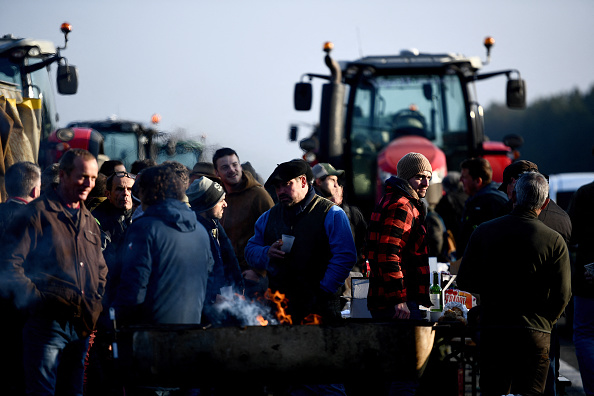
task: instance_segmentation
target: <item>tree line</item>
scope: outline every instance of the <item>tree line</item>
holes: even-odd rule
[[[539,99],[523,110],[516,110],[508,109],[504,104],[494,103],[485,109],[485,131],[490,140],[501,141],[506,135],[515,134],[522,136],[525,143],[519,148],[520,158],[535,162],[543,173],[552,174],[567,172],[594,172],[594,84],[587,93],[582,93],[576,89],[568,93],[559,94],[551,97]]]

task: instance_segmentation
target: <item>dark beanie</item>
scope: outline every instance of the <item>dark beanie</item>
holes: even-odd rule
[[[194,181],[186,192],[191,208],[197,212],[203,212],[212,208],[222,199],[225,193],[222,186],[205,176],[203,176]]]
[[[424,171],[433,172],[430,162],[423,154],[411,152],[402,157],[399,161],[397,165],[397,177],[401,179],[408,180]]]

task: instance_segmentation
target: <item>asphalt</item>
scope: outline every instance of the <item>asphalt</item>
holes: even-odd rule
[[[559,396],[585,396],[585,395],[575,352],[575,348],[572,339],[572,334],[571,327],[566,318],[561,318],[558,325],[560,340],[560,361],[559,374],[571,381],[571,386],[565,387],[565,394],[559,394]]]

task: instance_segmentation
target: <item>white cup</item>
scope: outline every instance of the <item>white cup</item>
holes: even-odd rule
[[[281,246],[281,250],[286,253],[290,252],[294,241],[295,237],[290,235],[282,234],[282,240],[283,244]]]

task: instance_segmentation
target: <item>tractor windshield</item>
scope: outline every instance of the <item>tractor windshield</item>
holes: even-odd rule
[[[352,87],[356,90],[351,97],[354,102],[349,116],[351,122],[350,137],[355,194],[371,196],[374,182],[369,177],[376,174],[377,154],[392,141],[400,136],[413,135],[425,137],[443,150],[446,155],[459,150],[460,146],[466,147],[466,139],[468,128],[466,118],[465,100],[460,79],[453,75],[382,75],[364,79],[359,85]]]
[[[104,136],[104,153],[111,159],[118,159],[122,161],[126,167],[129,170],[133,162],[139,158],[139,147],[138,138],[135,133],[116,132],[97,129]]]

